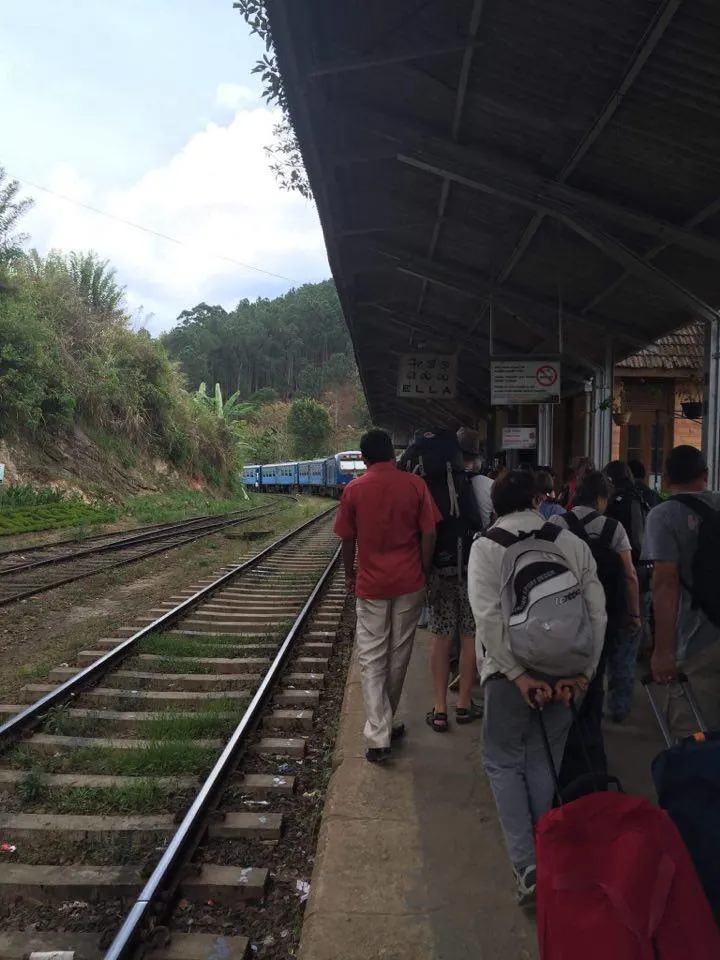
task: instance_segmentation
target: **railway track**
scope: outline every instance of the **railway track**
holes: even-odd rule
[[[58,960],[125,960],[139,956],[168,960],[246,960],[268,886],[277,881],[266,865],[269,851],[282,845],[285,805],[292,802],[295,776],[305,757],[305,739],[312,728],[345,599],[330,511],[308,522],[248,560],[170,600],[139,626],[130,626],[78,655],[76,667],[53,670],[49,684],[30,684],[22,693],[29,705],[0,706],[0,818],[0,960],[19,960],[38,952],[62,951]]]
[[[10,551],[0,555],[0,607],[113,568],[137,562],[162,552],[182,546],[226,528],[263,518],[276,512],[277,507],[271,504],[251,510],[237,511],[227,514],[195,518],[112,535],[104,535],[82,543],[69,540],[22,550]]]

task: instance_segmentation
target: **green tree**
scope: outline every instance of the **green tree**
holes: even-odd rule
[[[294,400],[287,419],[287,430],[292,440],[295,454],[304,459],[316,457],[326,452],[332,431],[332,426],[327,410],[312,398]]]
[[[259,75],[263,84],[263,96],[269,104],[279,106],[282,112],[282,120],[274,128],[274,143],[266,147],[271,169],[282,189],[297,191],[307,199],[312,199],[312,192],[304,165],[299,143],[290,119],[287,98],[283,79],[280,73],[272,40],[266,0],[235,0],[234,4],[250,27],[252,32],[265,42],[266,52],[253,68],[252,73]]]
[[[18,222],[33,205],[33,201],[28,198],[19,198],[21,186],[19,182],[9,178],[5,169],[0,165],[0,268],[22,253],[22,244],[28,239],[27,235],[15,232]]]
[[[123,303],[125,290],[117,281],[115,269],[111,267],[108,260],[103,260],[93,251],[87,252],[71,252],[67,259],[67,269],[80,297],[89,309],[96,313],[106,315],[117,314]]]

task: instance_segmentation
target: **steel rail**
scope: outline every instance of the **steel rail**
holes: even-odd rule
[[[210,535],[216,531],[275,514],[277,510],[269,510],[265,513],[213,524],[195,531],[185,536],[177,532],[173,535],[182,539],[173,539],[172,535],[162,540],[160,545],[154,549],[102,566],[87,570],[57,579],[45,584],[39,584],[4,598],[0,598],[0,607],[31,597],[58,587],[84,579],[110,570],[141,561],[161,553],[184,546]],[[74,556],[66,559],[78,559]],[[0,588],[3,587],[0,576]],[[133,544],[137,546],[142,544]]]
[[[75,537],[41,543],[0,551],[0,563],[6,558],[16,554],[34,553],[39,551],[82,543],[94,543],[101,540],[128,535],[147,533],[162,529],[170,530],[174,527],[181,526],[190,522],[210,519],[214,516],[227,516],[227,514],[218,514],[214,515],[201,515],[197,517],[191,517],[165,523],[147,524],[129,528],[125,530],[108,531],[79,539]],[[29,533],[40,534],[44,531],[33,531]],[[269,504],[260,504],[258,509]]]
[[[195,852],[204,835],[208,820],[226,784],[246,748],[249,737],[256,727],[274,685],[282,671],[298,637],[339,560],[342,549],[340,545],[329,562],[282,644],[249,705],[195,799],[105,955],[104,960],[131,960],[140,945],[145,923],[155,914],[155,906],[161,904],[168,910],[173,896],[180,881],[182,869]]]
[[[267,510],[268,505],[263,505],[252,511],[234,511],[228,514],[211,515],[190,519],[142,532],[86,547],[81,547],[68,553],[24,562],[7,567],[0,567],[0,578],[48,565],[53,565],[103,553],[117,551],[136,544],[149,543],[188,531],[209,528],[236,519],[252,519],[258,516],[262,510]]]
[[[130,654],[141,641],[148,636],[172,626],[177,620],[213,595],[217,591],[233,580],[237,575],[255,567],[263,560],[303,531],[329,515],[337,507],[333,506],[285,534],[254,556],[243,562],[153,621],[72,677],[0,726],[0,751],[9,747],[22,734],[36,727],[50,709],[64,704],[94,684]]]

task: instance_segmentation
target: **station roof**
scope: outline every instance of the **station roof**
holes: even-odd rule
[[[705,331],[702,322],[694,322],[678,330],[659,339],[618,364],[619,371],[627,370],[658,371],[692,371],[696,373],[702,370],[704,363],[704,338]]]
[[[720,4],[713,0],[325,0],[272,0],[267,7],[290,110],[321,218],[331,264],[374,420],[393,426],[475,419],[489,404],[490,338],[496,355],[545,358],[558,353],[561,325],[564,390],[572,393],[605,356],[608,336],[619,361],[689,321],[714,319],[720,291]],[[459,351],[458,399],[421,404],[396,396],[398,355],[416,349]]]

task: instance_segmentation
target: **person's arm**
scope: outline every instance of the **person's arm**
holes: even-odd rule
[[[348,592],[355,593],[355,566],[357,533],[354,501],[349,484],[343,493],[333,527],[335,534],[342,539],[341,553],[344,567]]]
[[[505,624],[500,602],[500,567],[502,547],[497,546],[485,538],[478,538],[472,545],[468,567],[468,594],[476,626],[476,649],[478,661],[484,657],[483,649],[509,680],[514,680],[524,673],[524,667],[517,662],[504,640]]]
[[[676,632],[677,615],[681,588],[678,564],[665,561],[654,561],[651,588],[655,624],[654,649],[651,661],[651,668],[655,681],[659,683],[670,683],[677,679]]]
[[[355,569],[356,547],[356,542],[355,538],[342,539],[341,553],[345,573],[347,590],[351,593],[355,593]]]
[[[622,561],[626,580],[626,584],[628,603],[628,615],[631,625],[635,629],[639,629],[641,621],[640,606],[639,587],[636,569],[632,561],[632,550],[627,550],[620,554]]]
[[[643,558],[653,563],[651,590],[654,615],[654,648],[651,660],[651,670],[657,683],[671,683],[677,678],[677,618],[681,592],[680,565],[680,546],[673,527],[672,515],[668,516],[665,505],[661,504],[649,512],[647,516]]]
[[[577,561],[584,598],[593,633],[594,643],[593,660],[585,672],[587,679],[591,680],[596,671],[604,645],[607,622],[606,602],[605,593],[598,576],[596,563],[587,543],[574,535],[569,534]]]
[[[442,516],[427,486],[424,481],[419,480],[418,492],[420,497],[418,522],[420,533],[421,559],[424,574],[427,580],[429,575],[435,550],[437,525],[442,520]]]
[[[429,576],[432,564],[436,542],[436,530],[434,527],[432,531],[421,531],[421,555],[423,571],[427,580]]]

